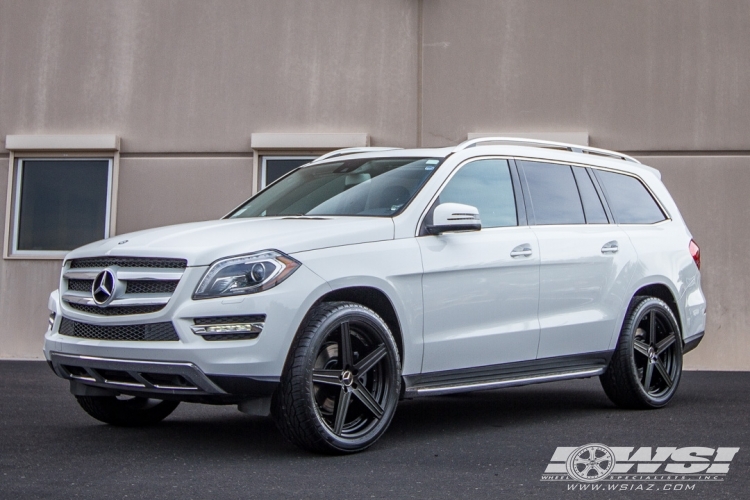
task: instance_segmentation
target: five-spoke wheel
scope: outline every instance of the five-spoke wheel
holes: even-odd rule
[[[602,384],[609,398],[619,406],[629,408],[656,408],[666,405],[674,394],[680,379],[682,368],[682,343],[680,329],[674,314],[667,304],[655,297],[635,297],[623,325],[618,345],[607,371],[601,378]]]
[[[294,443],[309,450],[341,453],[361,451],[375,442],[386,429],[395,411],[400,389],[400,363],[394,340],[385,322],[373,311],[358,304],[341,302],[323,304],[315,310],[293,349],[278,391],[274,400],[274,415],[282,433]]]

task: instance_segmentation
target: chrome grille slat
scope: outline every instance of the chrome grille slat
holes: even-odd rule
[[[134,294],[113,300],[107,307],[113,307],[151,305],[165,305],[171,297],[171,294]],[[99,307],[92,297],[90,293],[68,290],[62,295],[62,299],[69,303],[73,303]]]

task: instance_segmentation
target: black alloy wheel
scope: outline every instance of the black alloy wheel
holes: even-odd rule
[[[395,412],[400,390],[400,366],[398,352],[388,327],[378,315],[366,307],[353,303],[337,302],[323,304],[315,310],[304,331],[294,346],[279,389],[274,398],[274,415],[281,431],[293,443],[312,451],[335,453],[347,453],[360,451],[370,446],[383,434]]]
[[[669,319],[659,308],[652,308],[643,314],[636,330],[633,342],[634,356],[638,377],[645,392],[651,397],[659,398],[670,391],[679,375],[681,364],[676,361],[677,355],[675,343],[679,341]]]
[[[607,396],[617,405],[626,408],[658,408],[666,405],[675,393],[681,377],[682,367],[682,339],[679,326],[674,314],[667,304],[655,297],[635,297],[623,324],[618,345],[606,373],[600,377]]]

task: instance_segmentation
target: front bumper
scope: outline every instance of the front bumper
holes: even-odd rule
[[[239,394],[262,395],[272,390],[279,379],[290,347],[299,325],[315,300],[330,289],[326,282],[302,265],[290,278],[275,288],[256,294],[221,299],[192,300],[192,293],[206,268],[188,268],[166,307],[155,313],[120,316],[97,316],[77,311],[58,299],[51,307],[56,308],[56,319],[45,335],[44,353],[56,374],[77,384],[125,393],[143,392],[187,399],[194,397],[222,397]],[[59,334],[62,317],[75,321],[104,326],[131,325],[171,322],[180,340],[170,341],[115,341],[75,337]],[[266,319],[262,333],[253,339],[209,341],[193,332],[194,318],[249,315],[264,314]],[[186,388],[154,383],[170,373],[180,377],[181,383],[190,382],[191,388]],[[112,365],[121,378],[104,376]],[[80,367],[72,372],[64,366]],[[148,378],[148,374],[160,376]]]
[[[278,384],[278,380],[264,380],[251,377],[216,376],[206,375],[195,364],[129,360],[64,354],[53,351],[50,355],[50,365],[57,375],[71,381],[71,392],[78,395],[109,395],[123,394],[170,399],[224,402],[229,402],[271,395]]]

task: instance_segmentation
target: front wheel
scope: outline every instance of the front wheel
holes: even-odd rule
[[[88,396],[76,396],[78,403],[89,415],[98,420],[115,426],[132,427],[156,424],[172,413],[179,404],[179,401],[165,401],[140,397]]]
[[[273,402],[273,415],[282,434],[293,443],[310,451],[341,454],[361,451],[372,445],[386,430],[395,412],[400,392],[400,363],[397,348],[387,325],[375,312],[361,305],[347,302],[323,303],[315,309],[305,327],[293,346]]]
[[[682,341],[680,329],[674,314],[666,303],[656,297],[636,297],[631,304],[623,325],[617,347],[611,361],[607,372],[600,377],[602,385],[609,399],[617,405],[624,408],[643,409],[663,407],[669,402],[675,393],[681,377],[682,367]]]

